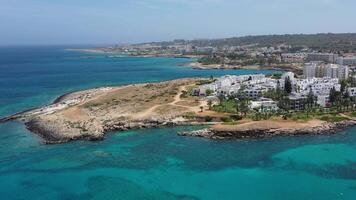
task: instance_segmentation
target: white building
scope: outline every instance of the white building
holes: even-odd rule
[[[322,107],[328,107],[330,103],[330,96],[328,95],[318,95],[317,98],[317,104],[321,106]]]
[[[326,66],[326,76],[332,78],[337,78],[341,80],[346,79],[349,77],[349,67],[347,66],[338,65],[334,64],[330,64]]]
[[[199,95],[206,96],[208,92],[209,91],[213,91],[215,93],[217,90],[217,85],[214,83],[210,84],[208,84],[200,86],[199,89]]]
[[[349,75],[349,67],[335,64],[328,64],[326,65],[314,63],[307,63],[304,67],[303,74],[306,79],[309,79],[317,77],[317,78],[321,78],[325,77],[332,78],[347,79]]]
[[[333,78],[338,78],[338,71],[339,65],[333,64],[328,64],[326,67],[326,77]]]
[[[304,77],[308,79],[316,77],[316,73],[317,65],[316,63],[308,63],[304,66],[303,73]]]
[[[342,70],[346,70],[348,68],[337,65],[328,65],[323,67],[329,77],[317,78],[314,77],[306,79],[301,79],[295,78],[293,73],[291,72],[284,73],[279,80],[268,78],[263,75],[253,75],[231,76],[223,76],[213,83],[200,86],[196,91],[201,95],[209,96],[210,94],[216,97],[221,94],[226,95],[224,96],[235,94],[239,92],[243,89],[244,94],[253,100],[250,106],[253,109],[257,109],[266,107],[270,108],[274,108],[274,103],[261,98],[265,92],[277,88],[278,82],[283,83],[287,77],[291,80],[293,89],[291,94],[288,96],[291,102],[290,107],[291,109],[300,110],[304,109],[307,100],[309,102],[309,93],[316,97],[316,103],[323,107],[330,105],[329,99],[330,91],[333,89],[340,92],[341,88],[338,77],[344,77],[349,75],[342,75]],[[348,88],[349,96],[356,96],[356,87],[354,88]],[[206,92],[210,90],[210,93]]]
[[[255,109],[261,112],[262,111],[277,111],[279,109],[277,103],[274,101],[270,99],[264,98],[259,99],[261,100],[255,101],[251,101],[249,107],[251,109]]]
[[[344,79],[348,79],[349,78],[350,70],[348,66],[347,66],[344,65],[340,67],[338,73],[338,78],[342,80]]]
[[[336,63],[337,57],[339,57],[335,54],[329,53],[309,53],[307,56],[307,61],[311,62],[314,61],[320,61],[328,63]]]
[[[257,87],[253,87],[245,89],[244,92],[246,95],[247,96],[252,99],[257,99],[261,97],[266,90],[267,92],[267,89],[261,87],[255,86]]]
[[[349,87],[351,88],[348,88],[348,91],[347,89],[349,96],[354,97],[356,96],[356,87]]]
[[[305,60],[306,56],[306,54],[304,53],[283,53],[282,52],[281,57],[284,62],[303,62]]]
[[[340,86],[339,81],[336,77],[335,79],[329,78],[314,78],[312,79],[297,79],[295,85],[296,89],[296,93],[299,93],[304,95],[308,95],[310,91],[312,91],[314,95],[329,95],[331,89],[335,87],[335,90],[340,91],[341,89],[341,84]]]
[[[337,58],[337,59],[336,63],[341,65],[356,66],[356,56],[352,57],[341,57]]]

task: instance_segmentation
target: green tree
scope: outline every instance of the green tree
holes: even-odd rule
[[[209,96],[214,93],[214,91],[210,89],[207,89],[206,92],[206,96]]]
[[[333,88],[331,88],[329,95],[329,100],[332,104],[333,103],[336,101],[336,90],[334,86]]]
[[[289,94],[292,92],[292,85],[291,81],[289,77],[286,77],[285,80],[285,87],[284,88],[286,93]]]
[[[333,106],[334,106],[340,103],[339,101],[340,99],[340,93],[337,91],[336,90],[334,86],[330,91],[329,99]]]
[[[207,104],[209,108],[210,111],[212,108],[212,100],[208,100]]]
[[[347,81],[345,80],[341,80],[340,83],[341,87],[340,91],[342,92],[340,93],[345,93],[347,85]]]
[[[240,100],[239,109],[241,113],[243,113],[244,116],[246,116],[249,110],[248,103],[248,101],[246,100],[242,100],[241,102]]]
[[[315,97],[313,92],[310,88],[307,99],[307,103],[308,107],[313,107],[315,103]]]

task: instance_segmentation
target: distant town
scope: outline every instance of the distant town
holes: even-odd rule
[[[128,45],[118,45],[102,48],[86,49],[89,51],[124,54],[128,56],[151,57],[180,57],[195,58],[195,61],[189,66],[200,69],[234,69],[249,68],[272,69],[280,69],[294,72],[299,75],[303,73],[304,64],[308,62],[322,62],[328,64],[336,64],[350,67],[353,70],[356,63],[356,34],[315,34],[313,35],[281,35],[259,36],[250,36],[237,38],[233,38],[210,40],[176,40],[169,42],[157,42]],[[108,57],[114,57],[117,55],[108,55]]]

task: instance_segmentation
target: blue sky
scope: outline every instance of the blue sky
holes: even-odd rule
[[[345,32],[356,32],[356,0],[351,0],[0,0],[0,45],[19,44],[99,44],[130,43],[179,39],[216,38],[250,35],[294,33]]]

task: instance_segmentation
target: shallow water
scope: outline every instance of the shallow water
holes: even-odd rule
[[[280,137],[259,140],[237,141],[213,141],[201,138],[179,137],[175,134],[181,130],[197,129],[201,127],[184,127],[153,129],[109,133],[105,141],[99,142],[78,141],[59,145],[43,145],[38,137],[30,133],[17,121],[0,125],[0,187],[1,199],[355,199],[356,193],[356,128],[351,128],[337,135],[325,136]],[[103,55],[64,51],[62,47],[32,47],[18,48],[0,48],[0,116],[32,107],[49,103],[57,96],[65,92],[99,86],[165,80],[182,77],[218,75],[234,73],[254,73],[257,71],[217,71],[193,70],[180,65],[190,61],[185,59],[151,58],[107,58]]]

